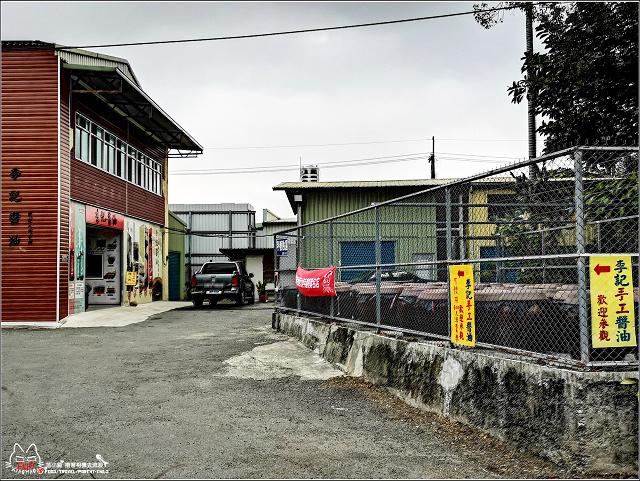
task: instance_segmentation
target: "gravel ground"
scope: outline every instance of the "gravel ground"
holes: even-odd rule
[[[185,307],[156,315],[143,322],[115,328],[9,329],[2,330],[2,478],[28,479],[7,467],[15,442],[25,449],[34,442],[43,463],[108,461],[108,473],[45,473],[35,478],[184,479],[486,479],[594,478],[585,474],[577,474],[517,450],[476,429],[412,407],[392,395],[358,378],[345,376],[296,341],[271,329],[271,310],[262,305],[238,307],[223,304],[200,310]]]

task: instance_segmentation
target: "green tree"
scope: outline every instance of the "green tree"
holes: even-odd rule
[[[526,98],[543,121],[537,129],[545,138],[544,154],[579,145],[638,145],[638,2],[500,2],[503,11],[487,10],[487,4],[474,5],[476,22],[487,29],[503,21],[505,9],[524,11],[536,25],[535,31],[544,48],[541,52],[525,51],[521,72],[525,76],[506,89],[513,103],[520,103]],[[638,211],[638,150],[618,152],[592,150],[583,152],[585,215],[587,222],[606,221],[599,226],[599,237],[589,239],[588,252],[637,252],[638,246]],[[554,220],[555,213],[536,211],[534,199],[547,191],[547,186],[558,184],[552,179],[571,178],[576,174],[556,169],[546,171],[544,165],[530,170],[529,180],[522,174],[516,187],[522,204],[520,214],[534,223],[544,224]],[[513,219],[498,231],[515,255],[530,255],[538,249],[536,237],[525,233],[532,227]],[[560,248],[562,244],[551,236],[545,246]],[[560,196],[570,203],[570,191]]]
[[[537,37],[545,48],[543,52],[525,52],[521,71],[525,78],[516,81],[507,89],[513,103],[519,103],[528,96],[535,97],[534,110],[543,120],[537,131],[545,137],[544,154],[577,145],[638,145],[638,2],[557,2],[541,3],[519,2],[500,2],[506,8],[526,10],[531,8]],[[474,6],[478,23],[487,29],[504,20],[502,16],[493,12],[482,12],[487,7],[485,3]]]
[[[562,258],[540,260],[536,257],[570,253],[575,251],[575,247],[567,243],[565,234],[571,230],[575,216],[574,201],[574,175],[573,170],[561,167],[549,168],[542,166],[534,179],[528,179],[523,172],[518,175],[510,174],[516,179],[514,185],[515,201],[520,207],[511,212],[505,211],[503,217],[489,220],[496,221],[496,233],[500,238],[501,255],[518,257],[523,256],[532,257],[532,260],[507,262],[503,267],[516,269],[518,283],[567,282],[575,282],[575,268],[560,268],[570,265],[572,261]]]

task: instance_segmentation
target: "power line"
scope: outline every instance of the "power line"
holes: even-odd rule
[[[408,139],[404,140],[392,140],[382,141],[360,142],[335,143],[315,144],[282,145],[268,146],[225,147],[205,147],[205,149],[212,150],[234,150],[265,149],[288,148],[315,147],[338,146],[361,145],[367,145],[391,143],[425,142],[427,141],[431,141],[431,139]],[[454,141],[477,142],[527,142],[527,139],[467,139],[445,138],[439,138],[438,141]]]
[[[474,157],[482,158],[499,159],[508,159],[512,160],[516,159],[515,157],[511,156],[500,156],[490,155],[492,156],[473,154],[462,154],[454,153],[442,152],[437,153],[440,155],[445,155],[456,156],[465,158]]]
[[[350,167],[364,165],[374,165],[383,163],[398,162],[417,160],[425,160],[427,153],[418,153],[416,154],[407,154],[403,156],[395,156],[383,157],[360,159],[348,161],[333,161],[313,164],[326,168],[331,168]],[[183,175],[202,174],[256,173],[273,172],[277,172],[295,170],[299,170],[299,165],[290,164],[286,165],[282,165],[259,167],[241,167],[230,169],[191,170],[174,171],[169,174]]]
[[[487,12],[509,10],[519,8],[512,6],[506,6],[504,7],[498,7],[482,10],[455,13],[396,20],[347,25],[341,26],[286,31],[257,34],[204,38],[175,40],[125,43],[115,44],[91,45],[69,47],[71,46],[60,47],[56,47],[56,50],[117,47],[182,43],[212,41],[229,40],[278,36],[294,34],[318,32],[336,30],[366,27],[394,24],[437,19],[468,15],[473,15],[482,12]]]
[[[169,171],[169,175],[220,175],[241,174],[272,173],[294,171],[299,170],[299,165],[291,164],[286,165],[282,165],[258,167],[241,167],[230,169],[187,170]],[[334,161],[314,164],[324,169],[353,167],[412,161],[428,159],[429,154],[425,152],[398,156],[371,158],[346,161]],[[470,154],[440,153],[436,153],[438,159],[453,161],[464,162],[498,163],[504,164],[506,160],[522,160],[519,158],[511,157],[487,156]]]

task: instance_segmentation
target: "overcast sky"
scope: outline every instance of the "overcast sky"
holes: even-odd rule
[[[521,59],[526,48],[524,15],[519,11],[504,13],[504,22],[487,31],[466,15],[376,26],[264,37],[137,46],[86,49],[128,60],[144,91],[205,149],[196,159],[169,159],[169,203],[250,203],[257,211],[258,223],[265,208],[284,218],[294,216],[284,193],[272,191],[278,183],[299,181],[299,165],[318,165],[322,181],[427,179],[431,175],[427,159],[435,136],[436,178],[461,178],[528,157],[526,104],[512,105],[506,88],[520,77]],[[474,2],[8,2],[2,1],[2,40],[35,40],[79,47],[98,45],[239,36],[332,27],[470,12]]]

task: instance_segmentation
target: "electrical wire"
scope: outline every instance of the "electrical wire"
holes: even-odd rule
[[[406,161],[415,160],[423,160],[428,158],[429,153],[418,153],[416,154],[411,154],[381,157],[370,158],[347,161],[333,161],[313,164],[326,168],[347,167],[361,165],[368,165],[381,163]],[[232,169],[187,170],[173,171],[169,173],[174,174],[215,173],[243,173],[266,172],[272,171],[275,172],[281,171],[281,169],[288,170],[299,170],[299,165],[288,164],[282,165],[259,167],[240,167]]]
[[[219,175],[242,174],[269,173],[287,172],[299,170],[300,166],[291,164],[289,165],[284,165],[257,167],[240,167],[232,169],[184,170],[174,171],[170,171],[168,175]],[[362,159],[350,161],[336,161],[312,164],[324,169],[337,168],[343,168],[413,161],[419,161],[428,160],[430,153],[418,153],[405,156],[382,157],[378,158]],[[507,160],[516,161],[522,158],[508,157],[486,156],[467,154],[450,154],[448,156],[444,153],[440,154],[436,153],[436,161],[441,160],[464,162],[497,163],[505,164]]]
[[[290,148],[313,147],[341,146],[358,145],[367,145],[393,143],[422,142],[432,141],[434,139],[428,138],[430,139],[417,139],[397,140],[362,142],[332,143],[320,144],[279,145],[273,146],[257,146],[235,147],[205,147],[205,149],[212,150],[228,150],[263,149]],[[476,142],[529,142],[525,139],[460,139],[438,138],[437,141],[453,141]]]
[[[482,12],[486,12],[510,10],[518,8],[517,6],[504,6],[480,10],[429,16],[387,21],[376,22],[330,27],[307,29],[303,29],[269,33],[231,36],[204,38],[192,39],[157,41],[113,44],[93,45],[76,46],[72,47],[66,46],[60,47],[56,47],[57,50],[118,47],[167,44],[197,42],[228,40],[242,39],[289,35],[294,34],[318,32],[376,26],[395,24],[419,21],[439,19],[467,15],[474,15]]]

